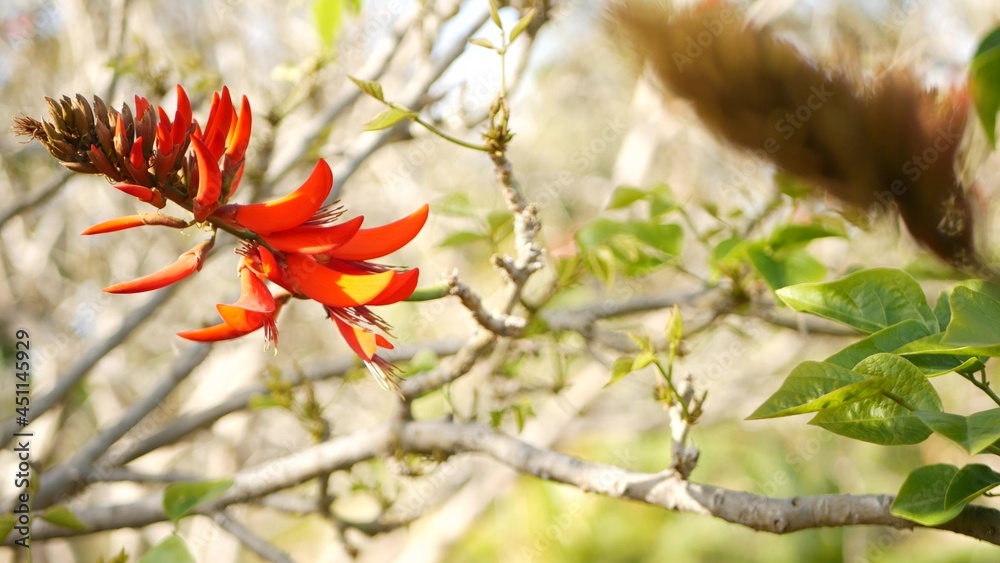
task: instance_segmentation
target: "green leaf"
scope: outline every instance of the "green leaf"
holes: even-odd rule
[[[918,411],[914,413],[928,428],[961,446],[970,454],[977,454],[985,450],[1000,438],[1000,408],[975,413],[967,417],[955,414],[931,411]]]
[[[680,253],[683,234],[683,230],[678,225],[672,224],[660,224],[652,223],[629,223],[630,229],[637,239],[641,241],[651,248],[655,249],[668,255],[676,255]]]
[[[942,407],[939,396],[923,374],[911,363],[897,355],[883,353],[871,356],[859,363],[852,371],[866,376],[884,378],[881,395],[856,401],[820,411],[810,422],[834,433],[854,439],[884,445],[902,445],[918,443],[926,439],[932,432],[912,411],[940,411]]]
[[[963,467],[952,479],[945,496],[945,509],[962,508],[969,503],[1000,484],[1000,474],[983,464],[970,464]]]
[[[605,388],[615,383],[633,371],[632,368],[635,362],[635,358],[631,357],[619,357],[613,362],[611,370],[611,378],[605,386]]]
[[[982,40],[970,64],[970,80],[969,89],[980,121],[987,135],[991,148],[996,148],[996,119],[997,113],[1000,108],[1000,28],[996,28]]]
[[[313,13],[317,31],[324,44],[328,47],[332,46],[340,28],[343,10],[344,9],[343,0],[313,0]]]
[[[17,519],[13,514],[4,514],[0,516],[0,541],[4,541],[16,525]]]
[[[648,196],[648,192],[639,188],[630,186],[621,186],[614,190],[606,209],[619,209],[627,207],[638,201],[642,200]]]
[[[750,416],[747,420],[782,417],[819,411],[848,402],[878,395],[884,383],[881,378],[869,378],[839,366],[822,362],[806,361],[796,366],[776,392]]]
[[[914,320],[907,320],[878,331],[863,339],[843,349],[825,360],[826,362],[850,369],[869,356],[879,353],[892,352],[909,343],[928,335],[929,331],[923,322]]]
[[[409,117],[415,116],[415,113],[394,107],[390,107],[382,111],[373,118],[364,124],[364,131],[373,131],[385,129],[390,127]]]
[[[186,482],[172,483],[166,487],[164,493],[163,504],[166,515],[175,522],[186,515],[194,508],[200,504],[213,500],[219,497],[233,485],[233,479],[227,478],[216,480],[193,482]]]
[[[974,347],[982,351],[976,355],[1000,355],[1000,302],[985,294],[959,285],[952,290],[949,300],[951,320],[941,340],[942,344],[951,346]]]
[[[631,371],[638,371],[648,366],[657,360],[657,355],[653,352],[649,351],[645,351],[637,355],[631,367]]]
[[[485,38],[474,38],[469,40],[469,43],[477,46],[492,50],[497,50],[493,43],[489,39]]]
[[[81,522],[71,510],[64,506],[63,505],[53,506],[46,510],[40,518],[54,525],[77,531],[84,531],[88,529],[88,526]]]
[[[516,38],[529,26],[536,13],[536,9],[531,8],[514,26],[510,33],[509,43],[513,43]]]
[[[197,563],[182,540],[177,535],[172,535],[163,541],[155,546],[147,552],[139,559],[138,563]]]
[[[491,240],[498,243],[504,239],[512,233],[514,229],[514,217],[509,211],[492,211],[486,217]]]
[[[828,225],[816,224],[808,225],[786,225],[778,228],[770,236],[767,243],[774,251],[789,247],[797,247],[820,238],[837,237],[846,237],[842,226],[834,224]]]
[[[877,268],[860,271],[833,282],[802,284],[783,288],[775,291],[779,298],[796,311],[809,313],[845,324],[866,333],[871,333],[910,319],[920,320],[933,332],[939,331],[937,319],[929,306],[919,284],[908,274],[898,269]]]
[[[449,235],[438,244],[438,247],[444,248],[461,246],[478,242],[489,242],[489,238],[486,234],[470,231],[458,231]]]
[[[822,280],[826,274],[825,266],[803,250],[787,251],[775,255],[768,252],[760,242],[747,246],[747,254],[751,264],[774,291],[787,286]]]
[[[382,87],[379,82],[363,80],[348,75],[348,78],[358,86],[364,93],[377,100],[385,102]]]
[[[959,514],[964,507],[960,506],[946,507],[945,495],[953,479],[960,471],[957,467],[945,464],[936,464],[918,468],[910,473],[897,494],[890,511],[893,515],[913,521],[926,526],[935,526],[948,522]]]
[[[503,29],[503,25],[499,15],[499,8],[496,0],[489,0],[489,4],[490,14],[491,18],[496,26],[502,30]]]

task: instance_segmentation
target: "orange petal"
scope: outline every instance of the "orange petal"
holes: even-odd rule
[[[381,257],[391,253],[403,247],[419,233],[426,221],[430,209],[426,204],[415,212],[405,218],[389,224],[369,229],[362,229],[346,244],[328,253],[330,257],[346,260],[367,260]]]
[[[118,294],[128,294],[154,290],[170,285],[200,270],[205,258],[212,247],[214,240],[210,239],[199,244],[179,257],[174,263],[156,272],[140,278],[106,287],[103,291]]]
[[[372,306],[379,305],[386,305],[398,302],[403,300],[410,296],[416,288],[418,282],[419,270],[415,268],[404,272],[398,272],[392,283],[375,298],[366,304]]]
[[[396,275],[396,271],[390,270],[376,274],[360,275],[344,274],[328,268],[318,263],[308,255],[292,253],[286,256],[285,273],[295,292],[304,294],[313,300],[332,307],[352,307],[366,304],[380,295],[392,282]]]
[[[347,324],[335,316],[332,317],[339,331],[345,341],[354,353],[366,361],[371,361],[377,350],[377,346],[376,335],[370,331]]]
[[[80,234],[87,235],[100,234],[118,231],[140,226],[145,225],[142,219],[139,215],[133,215],[113,219],[91,226]]]
[[[308,179],[296,190],[284,197],[267,202],[247,205],[236,205],[226,211],[231,213],[238,224],[259,234],[269,234],[290,229],[298,226],[310,219],[319,209],[332,189],[333,179],[332,172],[325,160],[320,159]]]
[[[134,96],[135,108],[135,121],[141,121],[146,111],[149,109],[150,105],[147,99],[140,96],[136,95]]]
[[[330,226],[301,226],[267,235],[262,235],[262,239],[273,248],[280,251],[295,252],[306,254],[318,254],[330,251],[341,246],[350,240],[358,231],[363,221],[362,215],[341,224]]]
[[[276,303],[272,295],[262,280],[249,268],[245,262],[241,262],[240,268],[241,284],[241,295],[237,302],[231,305],[216,305],[220,315],[226,323],[239,330],[254,330],[264,325],[268,317],[275,311]]]
[[[189,340],[201,342],[213,342],[233,339],[247,334],[253,331],[240,331],[225,323],[221,323],[213,326],[176,333],[179,336]]]
[[[213,211],[221,194],[222,184],[221,171],[218,166],[217,159],[213,158],[209,150],[200,139],[192,137],[191,141],[197,159],[199,181],[198,192],[194,199],[194,209],[195,219],[200,222],[205,220]]]

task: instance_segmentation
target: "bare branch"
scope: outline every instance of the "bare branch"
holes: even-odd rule
[[[275,563],[295,563],[289,555],[231,517],[224,511],[220,511],[212,515],[214,522],[221,528],[227,531],[243,545],[252,551],[263,560]]]
[[[905,529],[920,528],[919,524],[892,516],[889,511],[893,499],[892,495],[824,495],[781,499],[685,481],[671,471],[655,474],[636,472],[611,465],[590,462],[549,450],[543,450],[479,424],[463,424],[444,422],[406,422],[399,428],[382,425],[327,442],[236,473],[234,486],[217,501],[199,510],[203,514],[210,514],[232,504],[247,502],[302,483],[323,474],[349,467],[359,462],[390,453],[395,445],[409,452],[442,455],[481,452],[522,473],[574,486],[582,490],[615,498],[630,499],[680,512],[703,514],[761,531],[783,534],[810,528],[873,525]],[[167,519],[158,494],[130,504],[78,509],[75,513],[89,528],[85,533],[37,521],[33,525],[32,538],[41,540],[119,528],[144,526]],[[1000,545],[1000,510],[970,504],[957,518],[937,528]]]
[[[78,451],[71,460],[43,474],[38,481],[42,483],[35,498],[35,508],[44,508],[54,503],[58,497],[69,494],[85,486],[83,477],[87,475],[94,464],[108,449],[148,414],[156,409],[163,401],[209,354],[211,346],[199,345],[192,348],[173,365],[171,370],[155,389],[125,411],[115,424],[101,433]]]

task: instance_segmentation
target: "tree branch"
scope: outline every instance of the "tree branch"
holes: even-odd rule
[[[321,444],[236,473],[234,486],[217,501],[197,510],[203,514],[211,514],[232,504],[243,503],[302,483],[323,474],[350,467],[359,462],[388,454],[397,446],[407,452],[443,455],[480,452],[521,473],[573,486],[581,490],[615,498],[630,499],[675,511],[707,515],[756,530],[779,534],[814,528],[871,525],[908,529],[923,527],[919,524],[890,515],[893,495],[821,495],[809,497],[775,498],[686,481],[671,471],[655,474],[636,472],[610,465],[590,462],[549,450],[539,449],[516,438],[475,423],[425,422],[405,422],[398,428],[382,425]],[[32,538],[40,540],[129,527],[139,527],[166,520],[159,494],[130,504],[78,509],[74,512],[89,529],[83,532],[55,526],[38,520],[33,523]],[[1000,510],[970,504],[956,519],[935,528],[954,532],[1000,546]],[[11,545],[11,537],[4,544]]]

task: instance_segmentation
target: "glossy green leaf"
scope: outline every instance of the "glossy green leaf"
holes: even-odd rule
[[[893,515],[913,521],[926,526],[936,526],[949,521],[962,512],[963,506],[946,507],[945,496],[952,481],[959,471],[957,467],[945,464],[936,464],[918,468],[910,473],[901,487],[890,510]]]
[[[980,44],[970,64],[970,76],[969,89],[979,118],[991,147],[995,148],[996,142],[996,121],[997,113],[1000,108],[1000,27],[987,35]]]
[[[405,119],[415,115],[413,112],[394,107],[388,107],[364,124],[364,131],[373,131],[385,129],[393,126]]]
[[[825,360],[826,362],[850,369],[869,356],[879,353],[893,352],[905,345],[928,335],[929,331],[927,327],[923,322],[915,320],[906,320],[878,331],[863,339],[843,349]]]
[[[951,315],[951,320],[941,340],[942,345],[973,347],[984,351],[976,355],[1000,356],[1000,302],[985,294],[959,285],[952,290],[949,300]]]
[[[68,508],[62,505],[59,505],[48,508],[40,518],[54,525],[73,530],[80,531],[88,530],[88,526],[81,522],[73,512]]]
[[[824,278],[827,270],[825,266],[803,250],[788,251],[772,254],[760,244],[755,244],[747,246],[747,256],[753,266],[773,290],[777,290],[787,286],[819,281]]]
[[[515,24],[510,33],[509,43],[513,43],[517,38],[531,23],[536,13],[535,8],[532,8]]]
[[[648,192],[639,188],[630,186],[620,186],[614,190],[606,209],[620,209],[630,206],[636,202],[642,200],[648,196]]]
[[[931,431],[912,411],[940,411],[942,406],[939,396],[923,374],[911,363],[897,355],[881,353],[871,356],[860,362],[852,371],[859,374],[885,379],[880,395],[822,410],[809,422],[839,435],[863,441],[885,445],[902,445],[919,443],[928,437]]]
[[[354,77],[348,75],[348,78],[353,82],[366,94],[378,100],[383,102],[385,101],[381,84],[378,82],[365,80]]]
[[[879,395],[885,382],[880,378],[870,378],[839,366],[821,362],[807,361],[799,364],[789,375],[778,390],[747,419],[752,420],[788,416],[819,411],[852,401]]]
[[[175,521],[186,515],[198,505],[218,498],[233,485],[233,479],[224,479],[195,482],[184,482],[172,483],[164,490],[163,504],[166,515],[171,519]]]
[[[163,541],[155,546],[147,552],[139,559],[138,563],[196,563],[184,542],[177,535],[172,535]]]
[[[945,509],[961,508],[985,493],[1000,485],[1000,474],[983,464],[970,464],[963,467],[952,479],[945,496]]]
[[[918,411],[914,413],[928,428],[961,446],[970,454],[977,454],[983,451],[1000,439],[1000,408],[975,413],[967,417],[955,414],[931,411]]]
[[[776,292],[779,298],[796,311],[809,313],[836,321],[866,333],[873,333],[898,323],[912,319],[922,321],[932,333],[939,331],[937,319],[929,306],[919,284],[908,274],[898,269],[876,268],[860,271],[833,282],[803,284],[782,288]]]

